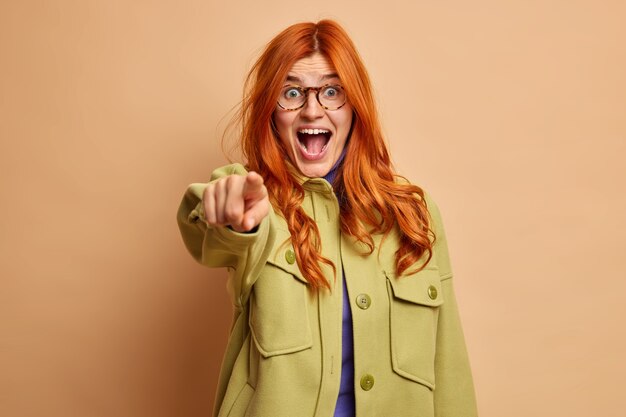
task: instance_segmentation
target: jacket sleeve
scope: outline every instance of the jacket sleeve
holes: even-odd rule
[[[229,288],[235,305],[241,306],[247,302],[250,289],[268,257],[274,241],[274,232],[270,226],[273,210],[262,221],[253,233],[239,233],[227,227],[212,227],[207,224],[204,215],[202,196],[208,183],[194,183],[189,186],[184,195],[177,214],[177,221],[185,246],[197,262],[209,267],[227,267],[230,271]],[[211,182],[215,181],[222,177],[233,174],[246,175],[247,171],[241,164],[233,164],[215,170],[211,177]]]
[[[462,328],[453,287],[453,275],[449,257],[445,232],[438,207],[427,195],[426,200],[431,217],[436,238],[434,248],[434,255],[439,268],[444,302],[440,308],[436,343],[435,370],[435,388],[434,392],[435,412],[435,417],[477,417],[477,409],[473,381]]]

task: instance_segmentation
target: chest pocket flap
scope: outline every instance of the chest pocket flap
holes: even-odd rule
[[[413,303],[432,307],[436,307],[440,305],[444,302],[442,295],[440,278],[438,269],[430,267],[422,270],[416,274],[397,278],[392,274],[386,273],[388,280],[391,285],[394,297],[398,299]]]
[[[303,276],[296,261],[295,252],[290,242],[290,235],[287,230],[277,229],[275,243],[267,262],[268,263],[277,267],[290,274],[297,279],[307,284],[308,282]]]

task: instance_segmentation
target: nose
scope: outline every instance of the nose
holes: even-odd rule
[[[324,109],[317,100],[316,92],[311,90],[312,91],[308,91],[307,96],[306,102],[301,111],[301,116],[307,119],[311,120],[323,117],[325,111]]]

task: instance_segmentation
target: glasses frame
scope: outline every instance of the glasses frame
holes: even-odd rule
[[[282,87],[283,90],[288,87],[295,88],[302,91],[303,95],[305,99],[299,107],[291,109],[283,107],[277,99],[278,106],[282,109],[286,111],[295,111],[299,110],[304,107],[308,100],[309,91],[315,91],[315,96],[318,103],[323,109],[331,111],[338,110],[346,104],[347,100],[347,96],[345,97],[345,101],[339,106],[335,108],[331,108],[323,105],[320,100],[319,95],[320,91],[327,87],[333,87],[339,89],[345,93],[345,90],[342,85],[329,83],[323,85],[319,87],[308,87],[304,88],[298,85],[288,84]]]

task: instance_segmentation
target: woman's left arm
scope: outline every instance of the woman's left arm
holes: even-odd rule
[[[470,365],[456,300],[453,288],[453,276],[449,257],[445,232],[438,207],[427,195],[426,200],[431,217],[436,238],[434,249],[434,256],[439,268],[444,302],[440,307],[437,334],[435,364],[435,385],[434,396],[436,417],[477,417],[477,408],[474,388]]]

